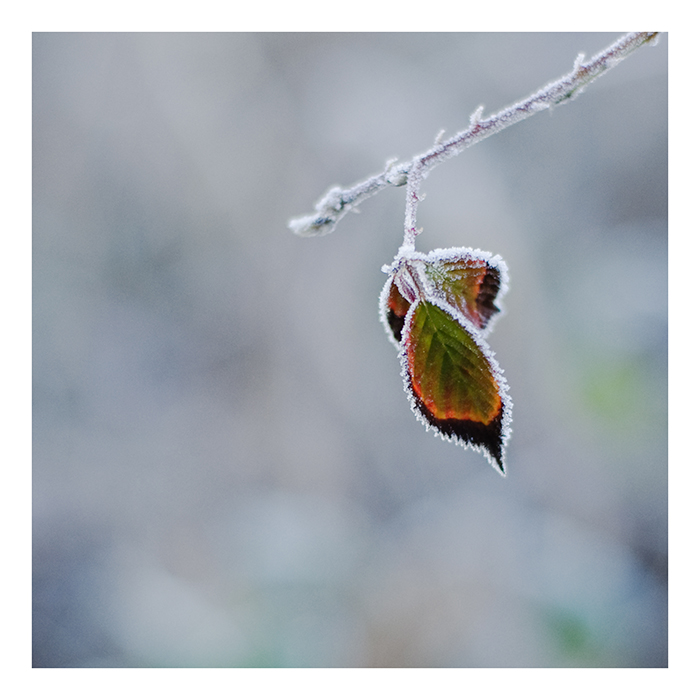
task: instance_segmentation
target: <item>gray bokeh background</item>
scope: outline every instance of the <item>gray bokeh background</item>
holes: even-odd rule
[[[616,39],[614,34],[35,34],[33,51],[34,175],[34,595],[34,666],[667,666],[667,39],[638,51],[571,104],[514,126],[436,168],[425,184],[418,249],[468,245],[503,255],[511,270],[507,310],[489,339],[512,388],[514,420],[505,481],[478,454],[431,437],[411,414],[395,353],[378,320],[377,297],[402,236],[404,189],[385,190],[322,239],[298,239],[285,228],[288,218],[307,213],[330,184],[347,185],[428,148],[442,128],[449,135],[465,127],[476,106],[495,112],[569,70],[578,51],[590,56]]]

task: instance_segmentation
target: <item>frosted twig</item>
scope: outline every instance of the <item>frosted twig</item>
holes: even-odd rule
[[[388,163],[384,171],[346,189],[336,186],[332,187],[315,206],[315,213],[289,221],[289,227],[295,233],[302,236],[324,235],[332,232],[340,219],[356,205],[390,185],[401,186],[408,184],[404,244],[412,248],[417,234],[416,220],[419,186],[432,168],[470,146],[538,112],[549,109],[572,99],[583,91],[584,87],[614,66],[642,45],[656,40],[658,32],[637,32],[627,34],[587,62],[583,62],[583,55],[579,54],[570,73],[544,87],[523,100],[485,119],[481,118],[483,107],[479,107],[471,116],[469,127],[447,140],[440,139],[430,150],[408,162],[400,164]]]

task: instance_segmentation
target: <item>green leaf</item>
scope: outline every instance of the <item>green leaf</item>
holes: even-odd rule
[[[485,342],[455,314],[451,313],[432,301],[425,299],[416,302],[415,307],[408,317],[409,326],[403,337],[405,380],[415,408],[427,423],[446,438],[483,450],[499,470],[505,474],[504,449],[510,415],[510,401],[505,394],[505,387],[500,370]]]
[[[425,267],[426,276],[439,292],[443,294],[448,304],[458,310],[480,329],[486,328],[491,317],[500,310],[494,303],[498,295],[501,282],[501,270],[490,258],[478,257],[469,249],[452,249],[444,251],[434,251],[428,256]]]

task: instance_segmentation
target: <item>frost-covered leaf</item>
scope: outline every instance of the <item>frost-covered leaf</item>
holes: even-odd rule
[[[509,434],[511,404],[504,377],[485,339],[493,319],[499,310],[497,304],[506,288],[507,268],[499,257],[466,248],[433,251],[427,255],[413,251],[402,251],[391,267],[385,269],[390,275],[380,298],[380,315],[390,338],[399,348],[405,387],[417,416],[445,439],[482,451],[496,469],[505,474],[504,450]]]
[[[404,348],[403,361],[406,387],[413,399],[414,407],[428,424],[444,436],[484,451],[495,466],[504,474],[504,412],[508,411],[502,393],[500,371],[487,345],[459,319],[432,301],[419,300],[409,316],[403,342]]]
[[[398,343],[401,339],[401,334],[405,317],[410,307],[410,303],[400,294],[396,285],[390,279],[386,308],[385,317],[391,332]]]
[[[505,265],[499,257],[464,248],[435,249],[426,257],[425,274],[438,291],[442,293],[450,306],[456,308],[480,329],[485,330],[489,324],[489,320],[500,311],[494,301],[505,292],[507,275]]]

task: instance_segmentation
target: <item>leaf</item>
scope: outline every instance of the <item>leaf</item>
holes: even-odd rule
[[[401,337],[401,333],[403,326],[405,317],[410,307],[410,303],[400,294],[396,285],[390,279],[388,297],[386,307],[386,320],[396,341],[400,343]]]
[[[432,251],[426,258],[425,274],[438,291],[442,293],[449,304],[460,311],[481,330],[485,330],[491,318],[501,310],[494,304],[499,295],[501,278],[506,276],[505,267],[500,259],[469,249],[451,248]]]
[[[483,451],[497,469],[505,474],[504,451],[510,416],[510,401],[507,397],[501,372],[486,343],[457,316],[434,302],[424,299],[416,302],[407,319],[407,327],[403,336],[403,350],[404,380],[414,408],[425,423],[448,439]]]

